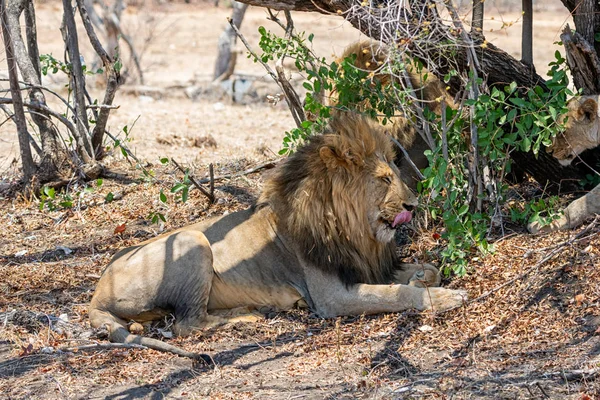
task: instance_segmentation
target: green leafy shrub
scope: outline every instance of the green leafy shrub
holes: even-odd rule
[[[467,270],[468,256],[475,251],[486,252],[493,250],[488,241],[491,229],[491,220],[504,198],[504,177],[511,169],[510,153],[515,150],[538,153],[542,146],[548,146],[554,136],[563,129],[557,117],[566,112],[567,97],[573,94],[568,88],[565,59],[557,51],[548,74],[550,78],[545,84],[526,91],[513,83],[503,88],[494,87],[487,91],[481,80],[464,79],[467,85],[475,83],[482,94],[468,99],[457,109],[446,108],[444,118],[426,110],[423,114],[435,142],[434,148],[426,152],[430,166],[423,171],[425,178],[418,186],[423,206],[435,222],[441,221],[445,227],[442,235],[446,247],[440,252],[447,273],[452,272],[462,276]],[[324,58],[317,57],[307,47],[304,32],[285,40],[260,27],[261,61],[268,62],[280,57],[284,52],[295,59],[295,65],[306,77],[303,88],[307,90],[304,110],[316,117],[313,121],[304,121],[301,127],[285,133],[281,154],[289,153],[309,136],[320,131],[331,115],[331,107],[322,104],[323,92],[335,91],[337,97],[336,108],[361,112],[377,118],[384,124],[402,109],[405,117],[415,119],[408,91],[397,83],[382,86],[369,72],[356,68],[352,56],[338,63],[327,63]],[[530,223],[534,219],[548,224],[557,215],[549,211],[554,200],[537,200],[522,210]],[[388,72],[398,76],[398,72],[407,67],[404,55],[390,54],[390,62],[382,67],[381,73]],[[474,154],[471,137],[477,135],[477,164],[472,166]],[[427,73],[417,61],[410,65],[427,80]],[[458,73],[452,70],[445,78],[446,82]],[[314,36],[309,34],[307,42],[312,43]]]

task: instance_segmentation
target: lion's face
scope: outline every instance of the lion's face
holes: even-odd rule
[[[373,234],[377,241],[387,243],[393,240],[395,231],[401,224],[409,222],[412,218],[412,210],[417,206],[417,198],[407,186],[400,178],[399,171],[397,167],[391,162],[386,160],[385,157],[375,157],[369,169],[365,185],[367,189],[366,196],[366,202],[369,206],[368,213],[368,218]]]
[[[563,165],[569,165],[573,160],[576,157],[584,151],[600,145],[600,123],[598,105],[598,95],[576,97],[570,100],[567,106],[569,110],[566,114],[562,116],[562,120],[565,124],[565,132],[556,136],[553,141],[552,145],[546,149]]]

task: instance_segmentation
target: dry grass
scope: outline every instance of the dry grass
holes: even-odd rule
[[[193,351],[211,353],[218,364],[215,370],[196,369],[190,361],[148,350],[118,349],[78,352],[60,352],[61,348],[104,342],[102,337],[90,331],[85,310],[100,272],[115,251],[167,230],[207,217],[248,207],[260,190],[263,176],[259,173],[217,184],[218,203],[210,207],[199,191],[193,191],[187,204],[172,203],[164,227],[148,224],[147,215],[158,206],[158,193],[174,180],[172,167],[155,167],[158,182],[148,183],[139,181],[140,172],[118,161],[112,167],[121,169],[126,180],[105,179],[102,186],[84,195],[77,208],[39,211],[37,201],[3,198],[1,208],[8,211],[0,217],[4,232],[0,246],[0,308],[5,327],[0,332],[0,390],[13,398],[80,398],[86,393],[98,393],[97,397],[126,393],[144,398],[156,392],[175,397],[189,395],[193,398],[281,398],[308,393],[308,397],[395,398],[402,393],[416,397],[496,398],[500,397],[541,396],[542,391],[561,398],[579,398],[580,394],[599,395],[596,380],[564,380],[571,370],[592,370],[599,367],[600,286],[600,228],[597,224],[580,230],[537,237],[517,232],[497,241],[495,254],[471,262],[475,270],[465,278],[452,280],[449,286],[467,288],[471,300],[519,276],[522,272],[537,265],[551,250],[560,249],[556,257],[533,269],[529,275],[461,309],[439,315],[410,313],[322,320],[305,311],[267,315],[264,321],[248,325],[240,324],[208,331],[196,337],[171,339],[174,343]],[[426,232],[413,238],[405,253],[434,251],[437,244]],[[240,171],[263,160],[240,160],[217,166],[217,174]],[[122,199],[107,204],[103,199],[108,192],[123,193]],[[169,320],[155,327],[149,334],[162,339],[160,329],[168,329]],[[194,173],[201,178],[207,169],[199,167]],[[115,228],[125,222],[125,231],[115,234]]]

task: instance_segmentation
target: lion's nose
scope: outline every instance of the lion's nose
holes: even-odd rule
[[[414,210],[414,206],[409,204],[404,203],[403,206],[407,211],[412,212]]]

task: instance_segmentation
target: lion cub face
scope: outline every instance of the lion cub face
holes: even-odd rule
[[[378,242],[387,243],[393,240],[395,232],[402,224],[410,222],[412,218],[412,211],[418,204],[416,196],[412,192],[405,183],[401,180],[398,168],[392,162],[388,162],[384,157],[377,157],[370,169],[367,185],[367,197],[371,197],[369,203],[377,206],[368,212],[369,223]]]
[[[569,165],[573,159],[584,151],[600,145],[600,126],[598,104],[598,95],[592,95],[572,98],[567,105],[568,111],[565,115],[561,116],[561,123],[566,119],[565,128],[565,132],[556,136],[553,141],[552,145],[546,149],[563,165]]]

